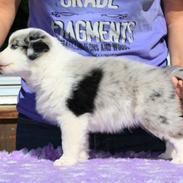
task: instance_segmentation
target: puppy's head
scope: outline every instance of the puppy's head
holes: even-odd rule
[[[23,74],[26,74],[26,72],[30,72],[31,65],[36,64],[34,63],[39,62],[40,58],[44,56],[49,53],[51,45],[51,36],[43,30],[39,29],[31,28],[27,28],[29,29],[25,29],[19,30],[12,34],[9,39],[9,43],[6,49],[1,52],[0,55],[0,73],[8,75],[17,75],[22,77]]]

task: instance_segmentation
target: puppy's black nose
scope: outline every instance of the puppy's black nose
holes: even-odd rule
[[[35,60],[37,57],[37,55],[35,54],[31,54],[33,55],[29,55],[28,58],[31,60]]]

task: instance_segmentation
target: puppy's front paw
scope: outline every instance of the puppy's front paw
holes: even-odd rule
[[[62,157],[54,162],[54,166],[70,166],[74,165],[78,162],[75,158],[63,156]]]
[[[83,151],[81,153],[80,151],[79,160],[80,162],[84,162],[84,161],[88,160],[89,156],[87,152]]]

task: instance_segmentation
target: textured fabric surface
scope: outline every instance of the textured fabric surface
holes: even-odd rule
[[[183,183],[183,165],[176,165],[171,163],[170,161],[161,160],[157,159],[158,153],[151,153],[143,152],[136,154],[132,152],[125,153],[121,153],[114,155],[107,153],[91,152],[91,158],[88,162],[81,163],[71,167],[57,167],[53,166],[53,161],[60,156],[61,152],[60,148],[55,149],[50,145],[41,149],[33,150],[29,152],[25,150],[8,153],[4,151],[0,151],[0,183],[70,183],[139,183]]]

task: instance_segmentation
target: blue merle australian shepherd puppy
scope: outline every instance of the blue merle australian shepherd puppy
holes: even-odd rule
[[[183,121],[180,103],[175,94],[176,92],[171,80],[171,76],[175,75],[183,79],[183,69],[178,67],[174,68],[160,68],[132,61],[119,57],[85,57],[65,48],[58,40],[40,29],[29,28],[17,31],[10,36],[8,47],[0,53],[0,70],[1,74],[19,76],[26,80],[32,89],[36,94],[36,109],[46,119],[56,121],[62,132],[62,140],[63,154],[60,159],[55,161],[55,165],[72,165],[78,162],[88,159],[88,136],[89,132],[103,132],[114,133],[120,131],[125,128],[130,128],[140,126],[161,139],[165,140],[167,144],[167,148],[162,157],[170,159],[174,162],[179,163],[183,163]]]

